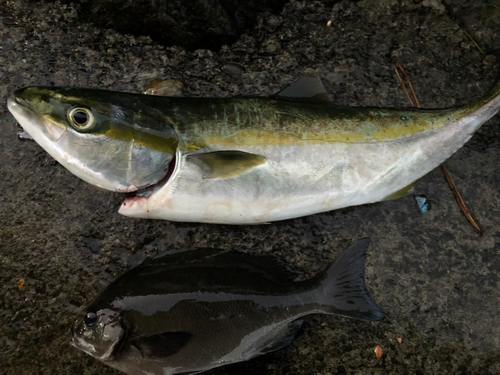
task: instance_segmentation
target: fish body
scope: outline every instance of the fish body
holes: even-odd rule
[[[301,317],[315,313],[339,315],[367,321],[381,320],[385,314],[368,296],[364,282],[364,257],[370,239],[363,239],[344,251],[330,267],[309,280],[299,282],[293,281],[298,275],[275,257],[258,256],[232,251],[201,249],[159,256],[125,273],[104,290],[85,310],[75,322],[72,341],[73,345],[107,364],[128,374],[170,374],[202,371],[227,364],[247,360],[259,355],[282,348],[290,343],[301,325]]]
[[[500,108],[500,83],[487,96],[469,105],[454,109],[436,110],[409,110],[341,107],[329,103],[320,79],[306,77],[271,98],[170,98],[78,89],[29,88],[13,94],[9,100],[9,108],[29,134],[33,123],[19,115],[19,107],[26,106],[38,113],[45,111],[36,100],[44,95],[52,106],[64,100],[67,109],[81,105],[99,115],[100,111],[93,103],[98,102],[101,108],[106,108],[111,124],[119,117],[112,112],[142,109],[149,117],[141,118],[136,115],[123,116],[125,123],[135,116],[132,134],[127,137],[120,135],[120,128],[114,132],[98,131],[99,137],[107,137],[116,143],[116,137],[121,137],[120,147],[111,150],[102,145],[98,149],[111,155],[124,154],[124,149],[135,143],[134,138],[142,136],[136,147],[153,152],[146,164],[143,157],[123,168],[131,175],[137,174],[134,169],[147,165],[149,179],[137,176],[134,183],[123,183],[116,189],[106,179],[108,164],[97,172],[105,182],[85,179],[93,184],[116,191],[139,192],[124,200],[118,213],[133,217],[229,224],[253,224],[287,219],[350,206],[375,202],[401,195],[416,181],[443,162],[461,147],[481,125],[497,113]],[[63,164],[73,153],[70,144],[63,144],[61,155],[53,156]],[[54,142],[40,141],[33,137],[50,152]],[[77,156],[78,161],[85,169],[88,165]],[[81,172],[68,168],[85,180]],[[22,98],[26,96],[35,98],[35,102]],[[135,108],[124,106],[129,102],[135,104]],[[86,134],[89,139],[93,134],[91,129]],[[96,149],[89,145],[86,149]]]

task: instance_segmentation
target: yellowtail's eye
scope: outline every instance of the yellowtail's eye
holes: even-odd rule
[[[83,131],[91,129],[95,124],[95,118],[93,114],[89,109],[82,107],[74,107],[68,111],[68,121],[75,129],[79,131]]]

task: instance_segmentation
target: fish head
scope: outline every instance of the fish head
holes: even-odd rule
[[[88,310],[79,316],[73,325],[71,345],[103,361],[112,360],[117,354],[126,338],[126,331],[125,327],[122,323],[119,311],[108,309],[95,310],[97,311]]]
[[[168,116],[151,103],[158,99],[149,96],[100,90],[65,88],[37,87],[28,87],[13,91],[8,100],[8,108],[25,131],[54,158],[71,172],[87,182],[107,190],[122,192],[132,192],[158,182],[166,175],[178,145],[178,137]]]

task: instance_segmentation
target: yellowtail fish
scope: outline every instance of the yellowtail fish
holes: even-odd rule
[[[277,258],[247,254],[239,252],[208,249],[199,249],[162,255],[148,261],[124,274],[106,288],[83,312],[75,321],[72,333],[72,345],[109,365],[130,375],[166,375],[180,373],[194,373],[245,360],[282,348],[290,343],[301,326],[301,318],[310,314],[333,314],[366,321],[380,320],[386,315],[368,296],[364,281],[364,258],[370,239],[362,239],[341,253],[332,265],[311,279],[300,282],[294,281],[298,275]]]
[[[160,97],[89,89],[32,87],[16,90],[8,100],[8,107],[21,125],[47,152],[73,173],[91,184],[113,191],[136,193],[124,200],[118,212],[126,216],[177,221],[238,224],[253,224],[293,218],[350,206],[375,202],[404,195],[414,183],[457,151],[481,125],[497,113],[500,108],[500,83],[487,96],[468,105],[453,109],[431,110],[341,107],[331,104],[319,78],[307,76],[272,97],[238,98],[204,98]]]

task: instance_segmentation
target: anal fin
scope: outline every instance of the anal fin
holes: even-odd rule
[[[401,189],[385,197],[383,200],[391,200],[404,197],[411,193],[414,188],[418,182],[419,182],[426,176],[423,176]]]
[[[283,348],[291,343],[300,329],[304,320],[298,319],[293,321],[287,325],[266,343],[259,353],[264,354],[271,352],[276,351]]]

